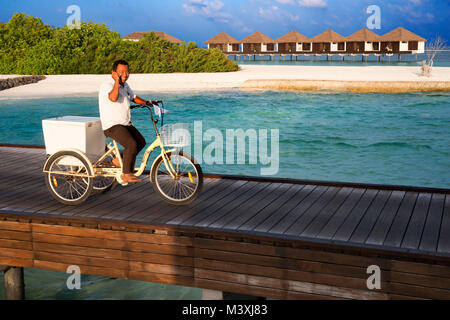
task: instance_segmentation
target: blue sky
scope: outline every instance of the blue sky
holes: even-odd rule
[[[450,0],[279,0],[122,0],[22,0],[12,1],[0,0],[1,8],[0,21],[7,22],[15,12],[22,12],[42,18],[45,23],[58,27],[64,26],[69,15],[65,12],[69,5],[78,5],[81,10],[81,20],[103,23],[123,36],[135,31],[164,31],[184,41],[196,41],[199,46],[203,46],[203,42],[220,32],[224,31],[240,40],[255,31],[260,31],[275,39],[292,30],[296,30],[310,38],[330,28],[346,36],[366,26],[366,21],[370,15],[366,11],[370,5],[378,5],[381,11],[381,30],[372,30],[381,35],[399,26],[404,27],[428,39],[433,38],[437,33],[450,42]]]

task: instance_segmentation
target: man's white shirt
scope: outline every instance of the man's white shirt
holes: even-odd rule
[[[99,107],[100,117],[102,125],[102,129],[106,130],[115,125],[123,125],[128,126],[131,120],[130,102],[134,100],[136,96],[128,84],[126,82],[123,87],[119,85],[119,95],[116,102],[112,102],[109,98],[109,94],[113,89],[115,82],[112,78],[102,84],[99,91]]]

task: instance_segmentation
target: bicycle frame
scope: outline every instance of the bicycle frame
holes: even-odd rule
[[[161,155],[163,158],[164,163],[168,171],[173,178],[177,177],[176,176],[176,172],[168,158],[167,153],[169,152],[176,151],[176,149],[172,149],[166,150],[162,143],[161,138],[158,133],[156,138],[153,142],[146,150],[143,157],[141,164],[139,168],[134,168],[138,170],[137,171],[136,176],[141,176],[146,168],[151,153],[158,147],[161,149]],[[122,174],[122,168],[106,168],[99,166],[108,156],[113,155],[118,158],[122,167],[123,167],[123,163],[117,143],[113,139],[113,142],[108,145],[108,150],[94,165],[94,175],[97,176],[115,177]]]

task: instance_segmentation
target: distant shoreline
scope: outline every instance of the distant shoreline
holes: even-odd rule
[[[261,89],[307,91],[320,91],[327,90],[343,92],[378,92],[382,93],[432,91],[450,91],[450,68],[444,67],[433,67],[433,76],[429,78],[420,77],[420,67],[386,66],[351,67],[331,66],[286,66],[242,65],[240,71],[220,73],[184,73],[162,74],[132,74],[128,82],[135,92],[188,92],[211,91],[235,89]],[[102,82],[112,77],[108,75],[51,75],[39,82],[0,91],[0,100],[58,97],[69,97],[92,96],[96,95]],[[0,74],[0,78],[9,77]]]

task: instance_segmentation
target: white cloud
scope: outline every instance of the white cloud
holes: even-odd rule
[[[294,5],[295,3],[295,1],[293,0],[276,0],[277,3],[283,4],[287,4]]]
[[[225,12],[220,11],[225,7],[223,2],[219,0],[187,0],[183,5],[184,10],[189,14],[194,15],[199,15],[215,21],[227,23],[231,20],[231,15]]]
[[[409,1],[416,5],[420,5],[421,4],[421,0],[411,0]]]
[[[275,6],[270,6],[272,7],[265,8],[259,7],[258,12],[259,16],[267,20],[280,22],[293,21],[299,21],[300,19],[299,15],[295,15],[280,9],[279,7]]]
[[[315,7],[324,8],[328,6],[327,0],[299,0],[298,3],[300,6],[305,7]]]

